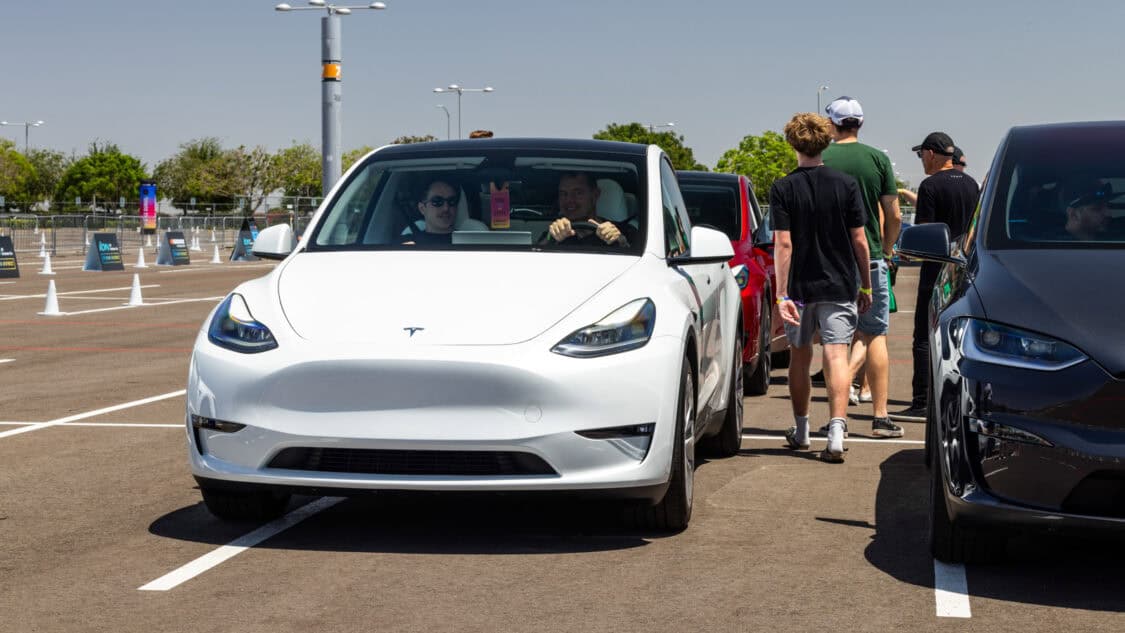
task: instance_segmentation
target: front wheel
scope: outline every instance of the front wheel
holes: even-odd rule
[[[692,514],[695,459],[694,433],[695,429],[695,398],[694,379],[688,361],[684,358],[682,367],[670,475],[668,488],[663,498],[655,505],[645,504],[635,507],[632,522],[644,529],[672,532],[679,532],[687,527]]]
[[[743,349],[741,338],[736,338],[734,357],[732,364],[731,385],[728,405],[722,427],[718,434],[705,439],[701,444],[707,453],[720,457],[731,457],[737,454],[741,447],[744,409],[743,396],[743,376],[744,370],[742,361]]]
[[[767,393],[770,382],[771,366],[772,355],[769,351],[770,341],[771,323],[770,310],[766,309],[760,322],[759,335],[759,345],[758,362],[754,372],[746,380],[745,394],[750,395],[763,395]]]
[[[929,543],[932,554],[937,560],[949,563],[980,563],[993,562],[1003,557],[1006,541],[1002,534],[977,526],[967,525],[962,521],[955,520],[950,518],[945,492],[946,488],[940,456],[941,448],[936,445],[932,451],[930,470],[930,500],[928,512]]]

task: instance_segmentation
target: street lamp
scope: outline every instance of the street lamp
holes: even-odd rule
[[[450,140],[450,125],[451,117],[450,113],[444,104],[439,104],[435,106],[441,109],[445,112],[447,119],[447,140]]]
[[[821,114],[821,102],[820,97],[822,93],[830,89],[828,85],[820,85],[817,90],[817,99],[818,103],[817,108],[817,114]]]
[[[345,6],[330,4],[323,0],[308,0],[308,7],[294,7],[286,3],[275,5],[275,11],[282,12],[316,10],[326,11],[327,15],[321,19],[322,43],[322,193],[326,196],[341,174],[341,152],[340,147],[341,125],[340,116],[342,100],[341,77],[341,39],[342,35],[339,16],[351,14],[353,10],[361,9],[382,10],[386,8],[385,2],[375,2],[362,6]]]
[[[34,122],[14,123],[10,123],[6,121],[0,121],[0,126],[19,126],[21,125],[25,127],[25,155],[27,154],[29,146],[28,147],[29,129],[31,127],[38,127],[43,125],[45,121],[39,120]]]
[[[665,123],[648,123],[642,124],[647,127],[650,133],[654,133],[657,128],[671,128],[675,126],[675,122],[669,122]]]
[[[449,93],[456,92],[458,96],[458,125],[459,139],[464,138],[462,137],[461,110],[461,98],[463,93],[468,92],[473,92],[490,93],[494,91],[494,88],[487,86],[483,88],[465,88],[457,84],[452,84],[445,88],[434,88],[432,92],[439,93]]]

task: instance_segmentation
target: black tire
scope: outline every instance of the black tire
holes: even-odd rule
[[[771,353],[771,364],[774,369],[787,369],[790,364],[791,357],[789,348],[783,351]]]
[[[708,455],[724,458],[731,457],[737,454],[741,448],[744,409],[742,376],[744,372],[742,360],[743,350],[742,341],[738,338],[735,345],[735,357],[733,362],[730,398],[721,429],[718,434],[707,438],[701,442],[701,446]]]
[[[695,387],[693,374],[687,360],[684,359],[681,375],[669,486],[663,498],[656,504],[640,504],[632,507],[631,515],[626,518],[637,528],[666,532],[678,532],[686,528],[691,518],[693,502],[694,460],[694,441],[691,446],[685,446],[689,434],[694,434]],[[691,429],[685,429],[685,412],[691,410]]]
[[[766,309],[760,323],[758,360],[754,372],[745,379],[745,394],[757,396],[766,394],[770,385],[771,373],[771,355],[769,351],[771,324],[770,310]]]
[[[204,503],[209,511],[218,518],[231,521],[261,521],[274,519],[283,514],[289,503],[291,494],[268,491],[242,492],[206,487],[200,487]]]
[[[948,563],[989,563],[1002,559],[1006,548],[1006,538],[996,531],[977,526],[968,525],[961,521],[951,520],[948,510],[945,492],[946,487],[940,455],[941,449],[934,443],[930,468],[930,496],[928,524],[930,548],[935,559]]]

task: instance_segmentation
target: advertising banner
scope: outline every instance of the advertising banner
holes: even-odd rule
[[[252,234],[250,230],[246,229],[239,231],[231,256],[231,261],[256,261],[260,259],[253,254],[253,246],[256,236]]]
[[[0,236],[0,278],[19,278],[19,270],[12,239],[10,236]]]
[[[186,239],[181,231],[166,231],[163,240],[160,240],[156,265],[170,265],[177,266],[190,264],[189,249]]]
[[[155,181],[149,180],[142,180],[140,186],[139,194],[140,204],[140,213],[142,229],[142,233],[148,235],[155,234],[157,229],[157,216],[156,185]]]
[[[124,271],[124,267],[116,233],[93,233],[91,245],[87,250],[87,254],[83,269],[87,271]]]

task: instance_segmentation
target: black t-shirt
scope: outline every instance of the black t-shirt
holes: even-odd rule
[[[968,224],[975,210],[979,194],[979,188],[973,177],[954,169],[947,169],[936,173],[923,180],[918,189],[915,219],[915,224],[942,222],[948,224],[951,238],[962,235],[968,229]]]
[[[866,212],[858,184],[851,176],[824,166],[797,169],[772,184],[769,197],[772,230],[790,230],[793,247],[788,292],[792,299],[806,303],[825,301],[855,301],[859,287],[859,278],[850,230],[864,227],[866,220]]]
[[[915,224],[942,222],[948,225],[951,239],[964,234],[975,211],[979,195],[979,187],[972,177],[955,169],[947,169],[938,172],[924,179],[919,185],[915,218]],[[923,262],[920,273],[919,292],[927,296],[932,288],[940,271],[942,264],[934,262]]]

